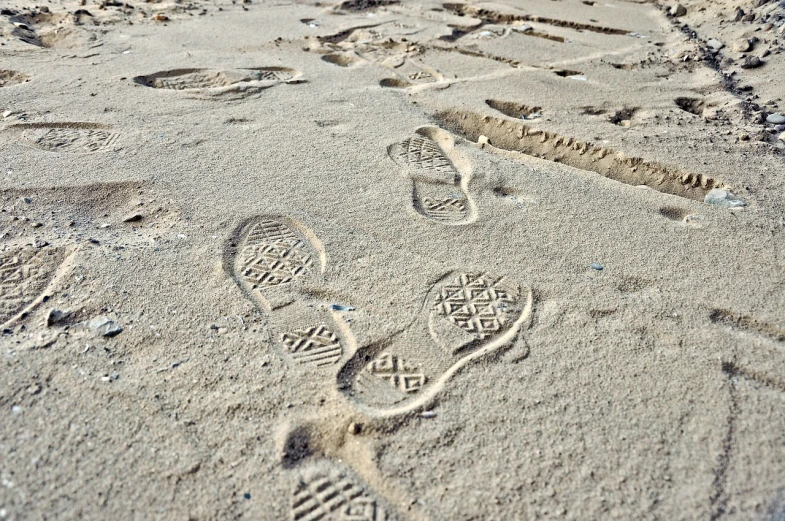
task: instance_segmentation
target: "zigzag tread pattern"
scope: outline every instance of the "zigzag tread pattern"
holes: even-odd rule
[[[292,499],[291,517],[293,521],[385,521],[389,519],[384,509],[373,496],[347,476],[340,472],[327,473],[320,472],[307,477],[301,477],[295,487]]]
[[[439,175],[453,179],[457,178],[457,172],[455,168],[449,160],[444,154],[438,144],[430,139],[422,137],[416,137],[412,138],[408,138],[392,146],[390,152],[392,159],[402,166],[412,168],[438,173]]]
[[[311,364],[320,367],[336,363],[342,357],[342,347],[339,338],[323,324],[304,330],[298,330],[280,335],[282,343],[294,360],[301,364]]]
[[[436,199],[429,197],[424,197],[422,203],[422,207],[427,216],[440,221],[455,221],[464,219],[466,215],[466,199],[461,199],[450,197],[443,199]]]

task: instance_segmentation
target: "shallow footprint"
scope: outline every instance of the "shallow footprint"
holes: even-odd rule
[[[468,193],[468,186],[471,176],[469,161],[454,149],[454,141],[449,134],[435,127],[424,127],[417,130],[418,137],[409,138],[388,147],[388,156],[403,168],[403,173],[412,180],[412,201],[415,210],[423,216],[446,225],[457,225],[468,224],[476,219],[475,205]]]
[[[419,63],[409,58],[405,58],[400,62],[394,65],[381,64],[393,71],[396,76],[392,78],[386,78],[380,81],[380,86],[391,88],[406,88],[421,85],[439,85],[448,86],[444,83],[444,76],[434,69]]]
[[[119,134],[111,130],[108,126],[94,123],[71,122],[63,123],[33,123],[12,125],[12,129],[21,130],[24,141],[38,148],[46,151],[64,153],[91,153],[109,150],[118,139]]]
[[[391,521],[398,518],[392,509],[387,505],[356,476],[341,465],[321,462],[299,472],[292,495],[291,518],[295,521],[326,520]]]
[[[208,97],[237,97],[241,98],[255,94],[281,83],[296,83],[301,75],[299,71],[285,67],[261,67],[256,68],[220,70],[210,69],[178,69],[158,72],[144,76],[138,76],[132,79],[135,83],[152,88],[185,91],[195,94]]]
[[[418,318],[406,331],[389,346],[371,346],[360,350],[348,361],[339,374],[340,389],[369,414],[385,416],[404,413],[427,404],[453,374],[470,361],[490,353],[514,341],[522,325],[529,317],[532,305],[532,293],[503,277],[481,272],[453,272],[446,275],[431,288]]]
[[[292,363],[314,368],[332,365],[338,362],[345,351],[346,341],[334,330],[328,307],[308,301],[307,295],[317,292],[325,266],[324,250],[317,238],[301,224],[290,218],[277,216],[257,216],[241,224],[229,240],[224,259],[224,267],[247,296],[259,307],[268,313],[272,331],[278,332],[274,340],[275,345]]]
[[[48,246],[41,248],[30,246],[22,246],[6,245],[0,253],[0,326],[4,327],[33,308],[42,301],[48,288],[54,285],[61,274],[68,255],[65,249]]]

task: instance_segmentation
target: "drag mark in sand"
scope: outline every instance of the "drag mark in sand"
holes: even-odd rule
[[[645,185],[664,193],[702,201],[707,193],[714,188],[724,188],[724,184],[704,174],[694,174],[656,163],[646,161],[641,158],[630,157],[607,148],[597,146],[590,143],[529,127],[518,122],[465,111],[446,111],[434,114],[434,119],[441,126],[470,141],[477,142],[481,136],[486,137],[493,148],[514,152],[519,152],[530,156],[564,164],[568,166],[596,173],[613,180],[634,186]]]
[[[731,328],[750,333],[760,335],[776,342],[785,342],[785,329],[779,327],[775,325],[759,321],[752,317],[735,313],[724,309],[712,309],[709,315],[710,321],[715,324],[730,326]]]
[[[442,6],[460,16],[470,16],[481,20],[486,23],[501,24],[508,24],[519,22],[540,23],[553,26],[567,28],[577,30],[583,30],[610,35],[625,35],[630,32],[625,30],[557,19],[526,14],[508,14],[476,7],[468,4],[446,3]]]

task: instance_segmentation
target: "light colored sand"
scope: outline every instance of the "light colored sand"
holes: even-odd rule
[[[1,378],[0,383],[0,518],[9,519],[434,519],[781,519],[785,508],[785,337],[784,144],[759,115],[783,110],[781,6],[738,4],[756,20],[732,22],[735,3],[683,2],[688,14],[675,20],[654,4],[571,0],[458,4],[415,2],[355,11],[318,3],[134,3],[132,7],[52,2],[44,15],[20,1],[0,18],[0,172],[3,177],[0,249]],[[752,56],[772,48],[760,69],[741,69],[733,40],[757,36]],[[731,210],[701,202],[711,188],[729,189],[748,205]],[[102,337],[93,320],[104,316],[124,330]],[[714,59],[705,46],[710,37],[727,44]]]

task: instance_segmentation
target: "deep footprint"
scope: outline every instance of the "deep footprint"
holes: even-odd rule
[[[295,364],[316,368],[333,365],[340,360],[344,352],[345,341],[335,332],[326,306],[306,305],[307,295],[320,286],[321,275],[324,270],[324,251],[316,238],[304,226],[289,218],[274,216],[258,216],[245,222],[239,226],[228,242],[224,258],[224,268],[234,279],[243,292],[261,309],[267,312],[272,330],[278,332],[273,342],[289,361]]]
[[[360,350],[349,360],[339,374],[339,384],[342,391],[368,414],[386,416],[405,413],[427,404],[454,373],[468,362],[511,344],[517,337],[522,325],[529,317],[532,305],[532,292],[504,278],[487,273],[469,272],[454,272],[445,276],[431,288],[418,318],[407,331],[389,345],[368,347]]]
[[[476,218],[475,206],[467,191],[470,179],[469,162],[454,150],[454,142],[448,134],[436,128],[424,127],[417,131],[418,137],[409,138],[388,147],[388,155],[403,169],[403,173],[412,180],[412,201],[414,208],[420,215],[443,224],[452,225],[468,224]],[[456,162],[451,161],[448,154],[455,158]]]

